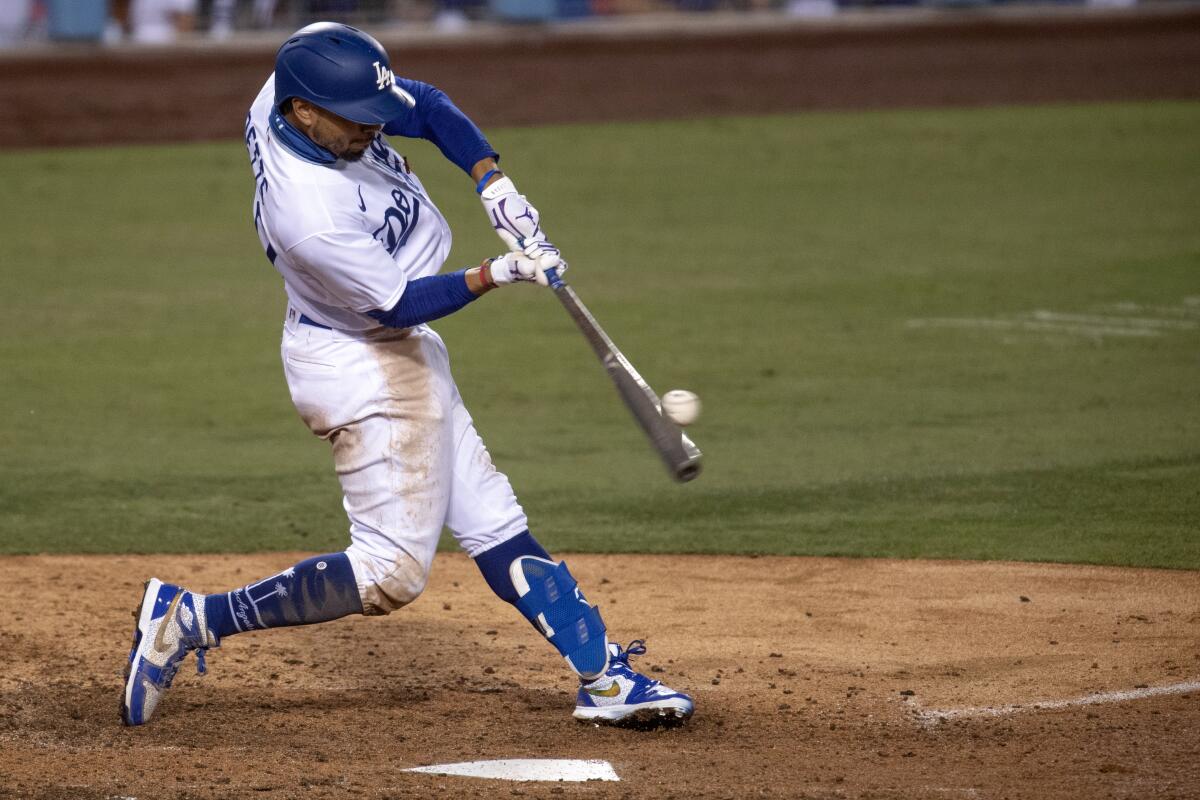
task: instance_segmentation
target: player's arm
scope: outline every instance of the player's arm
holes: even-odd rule
[[[288,250],[288,255],[296,267],[347,308],[369,316],[385,326],[403,328],[435,320],[456,312],[491,289],[516,282],[546,280],[538,263],[520,253],[510,253],[487,261],[478,267],[409,280],[372,237],[356,233],[332,232],[309,237]]]
[[[507,253],[501,256],[487,260],[479,266],[450,273],[424,277],[408,282],[398,301],[391,308],[367,310],[367,314],[383,325],[396,328],[405,328],[435,320],[455,312],[486,292],[501,286],[519,282],[536,281],[546,286],[547,280],[540,263],[520,253]],[[557,265],[560,272],[565,270],[566,264],[560,261]]]
[[[549,269],[551,261],[559,257],[559,250],[549,243],[540,225],[540,215],[524,195],[519,194],[512,180],[499,169],[499,154],[493,149],[480,129],[450,99],[444,92],[429,84],[405,78],[396,78],[397,84],[415,98],[415,106],[384,126],[384,133],[428,140],[434,143],[447,158],[471,176],[492,226],[510,250],[523,252]]]
[[[450,99],[444,92],[429,84],[397,76],[395,83],[415,98],[415,106],[409,109],[400,117],[384,125],[384,134],[425,139],[435,144],[447,159],[478,181],[486,169],[476,178],[473,172],[482,161],[491,161],[494,166],[500,158],[482,132]]]

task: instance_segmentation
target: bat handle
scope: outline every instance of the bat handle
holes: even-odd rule
[[[551,267],[544,270],[550,288],[555,289],[561,288],[566,285],[559,276],[555,267]]]

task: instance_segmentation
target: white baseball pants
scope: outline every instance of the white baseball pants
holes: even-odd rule
[[[414,600],[425,586],[442,528],[448,527],[464,550],[472,557],[526,530],[529,524],[506,476],[495,468],[454,383],[444,342],[428,325],[355,334],[299,323],[299,312],[289,308],[280,349],[287,382],[295,408],[313,433],[332,444],[335,467],[342,487],[352,543],[347,547],[366,614],[386,614]]]

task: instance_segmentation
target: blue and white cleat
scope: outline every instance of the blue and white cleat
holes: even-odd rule
[[[153,578],[147,582],[139,609],[133,613],[137,620],[134,634],[134,642],[126,669],[124,693],[121,705],[121,717],[126,726],[136,726],[148,722],[166,689],[170,687],[179,665],[190,650],[196,650],[198,673],[206,672],[204,656],[207,648],[220,646],[217,637],[206,629],[203,597]]]
[[[593,680],[583,682],[579,689],[576,707],[573,716],[581,722],[639,728],[674,727],[684,724],[693,714],[694,704],[689,696],[671,689],[633,670],[628,663],[630,655],[643,655],[646,651],[643,640],[635,640],[625,649],[614,643],[609,644],[609,667],[605,673]]]

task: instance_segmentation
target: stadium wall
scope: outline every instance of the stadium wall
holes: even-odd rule
[[[870,15],[819,22],[779,19],[773,24],[585,29],[515,28],[438,41],[383,36],[399,72],[439,85],[484,126],[786,112],[816,109],[982,105],[1200,98],[1200,8],[1018,15],[964,13],[883,17]],[[48,48],[0,55],[0,148],[238,138],[246,108],[272,67],[274,41],[249,43],[152,49]]]

